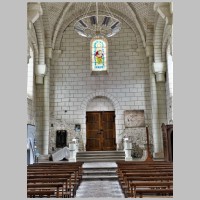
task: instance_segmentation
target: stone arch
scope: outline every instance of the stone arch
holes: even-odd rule
[[[88,103],[94,98],[100,96],[107,97],[112,102],[115,109],[116,110],[120,109],[120,106],[118,100],[112,95],[103,91],[99,91],[95,92],[91,94],[82,102],[81,109],[82,110],[85,112],[87,108]]]
[[[27,42],[29,47],[33,47],[32,48],[34,52],[34,64],[36,65],[38,64],[39,56],[39,52],[37,39],[35,29],[33,25],[34,24],[31,24],[31,28],[27,31],[27,36],[28,42]]]
[[[172,25],[165,25],[165,27],[163,35],[162,50],[162,62],[166,62],[166,58],[168,43],[169,43],[168,41],[170,40],[172,29]]]
[[[97,96],[93,98],[87,105],[86,111],[114,111],[115,109],[113,104],[110,99],[106,98],[108,97],[101,96]]]
[[[154,58],[155,62],[161,62],[162,60],[162,50],[163,34],[165,25],[165,21],[159,16],[161,15],[157,15],[157,17],[155,25],[154,43]]]
[[[45,40],[44,31],[43,22],[41,18],[41,16],[35,23],[34,25],[37,39],[38,45],[38,49],[39,53],[38,57],[39,61],[39,64],[44,64],[45,62],[45,49],[44,51],[45,45]]]
[[[45,40],[45,47],[49,47],[48,48],[52,47],[52,40],[51,42],[52,35],[52,31],[50,29],[50,25],[48,17],[48,12],[45,5],[43,4],[45,3],[41,3],[41,4],[43,11],[42,19],[43,23],[44,30]]]

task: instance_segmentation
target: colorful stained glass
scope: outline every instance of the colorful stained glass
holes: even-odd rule
[[[91,42],[91,57],[92,67],[92,71],[106,71],[107,69],[107,42],[105,38],[101,39],[92,39]]]

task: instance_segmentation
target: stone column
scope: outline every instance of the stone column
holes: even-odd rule
[[[44,77],[44,106],[43,123],[43,154],[46,155],[48,154],[49,142],[49,127],[50,121],[49,116],[50,118],[50,113],[49,108],[50,110],[49,104],[50,96],[49,88],[50,90],[50,64],[52,56],[52,49],[50,48],[46,48],[45,51],[45,59],[47,68],[46,73]]]
[[[150,82],[151,100],[151,109],[152,107],[151,114],[151,122],[153,138],[154,152],[153,158],[162,158],[163,156],[163,149],[162,144],[161,129],[159,119],[159,108],[158,97],[157,84],[156,80],[158,81],[162,80],[163,78],[163,74],[159,73],[158,69],[156,72],[157,74],[157,79],[156,79],[156,75],[154,74],[155,70],[153,70],[153,46],[147,46],[146,49],[146,56],[149,57],[149,68]]]

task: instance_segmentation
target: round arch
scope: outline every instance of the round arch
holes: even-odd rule
[[[83,139],[84,147],[86,144],[86,116],[87,106],[91,100],[92,101],[94,98],[99,97],[105,97],[112,102],[114,109],[116,118],[115,116],[116,139],[117,149],[118,149],[119,140],[119,136],[121,129],[121,125],[119,124],[120,114],[122,114],[121,112],[121,108],[119,102],[114,96],[109,93],[102,91],[97,91],[93,93],[87,96],[89,97],[85,98],[80,107],[81,111],[84,116],[83,129],[82,127],[83,133]]]

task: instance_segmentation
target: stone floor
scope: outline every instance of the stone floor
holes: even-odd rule
[[[77,191],[76,198],[87,198],[91,197],[96,198],[100,197],[109,198],[124,198],[124,194],[122,193],[121,188],[118,181],[110,181],[106,180],[104,181],[98,180],[100,181],[82,181],[82,183],[80,185],[78,190]]]
[[[77,191],[75,199],[76,198],[101,198],[99,197],[108,198],[124,198],[124,194],[123,194],[120,186],[118,181],[116,180],[106,180],[98,179],[98,178],[95,180],[87,180],[87,181],[83,179]],[[88,163],[84,163],[83,166],[83,171],[84,169],[85,168],[102,168],[117,167],[116,163],[114,162],[92,162]]]

